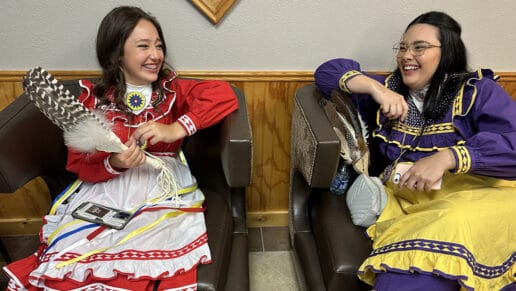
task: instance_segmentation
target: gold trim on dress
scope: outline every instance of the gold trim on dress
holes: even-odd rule
[[[471,158],[469,152],[465,146],[455,146],[451,148],[451,149],[455,151],[457,156],[457,163],[456,172],[457,174],[461,174],[469,172],[471,168]]]
[[[340,89],[346,93],[350,94],[352,93],[349,89],[346,84],[347,80],[348,80],[352,77],[363,74],[359,71],[355,70],[351,70],[342,75],[340,79],[339,80],[339,85]]]
[[[451,133],[455,132],[452,122],[446,122],[442,123],[427,125],[424,129],[422,135],[428,135],[446,133]],[[396,130],[400,132],[409,134],[414,135],[418,135],[421,129],[418,127],[410,126],[405,123],[397,121],[394,122],[392,129]]]

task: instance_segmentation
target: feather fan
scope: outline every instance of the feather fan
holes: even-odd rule
[[[365,123],[349,97],[339,90],[333,90],[331,93],[331,100],[321,99],[326,113],[337,135],[341,141],[341,154],[344,160],[348,164],[352,164],[356,171],[360,173],[367,173],[369,164],[369,150],[367,141],[368,137],[368,131]],[[348,154],[342,153],[342,151],[348,151]]]
[[[93,152],[96,150],[116,153],[120,153],[127,149],[118,137],[113,133],[109,124],[103,120],[105,118],[99,113],[95,113],[89,110],[56,79],[48,72],[40,67],[36,67],[28,71],[23,80],[23,86],[26,93],[38,109],[51,121],[63,130],[63,136],[66,145],[81,152]],[[158,181],[163,190],[165,195],[175,191],[177,197],[177,188],[172,174],[161,159],[146,152],[146,163],[155,168],[160,170]]]

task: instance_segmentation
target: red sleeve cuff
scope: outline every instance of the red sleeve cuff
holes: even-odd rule
[[[181,125],[186,131],[189,136],[194,134],[197,130],[196,122],[194,120],[191,115],[187,114],[185,114],[178,118],[178,121]]]

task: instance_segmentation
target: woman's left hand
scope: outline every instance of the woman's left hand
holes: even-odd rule
[[[455,168],[455,159],[452,151],[448,149],[446,150],[440,151],[430,156],[421,159],[415,162],[412,167],[405,172],[401,177],[398,185],[400,190],[404,187],[414,191],[424,191],[428,192],[432,190],[432,186],[442,178],[445,172]]]
[[[141,143],[149,142],[152,146],[153,145],[160,142],[170,143],[180,139],[186,137],[187,133],[185,129],[177,122],[170,124],[164,124],[152,121],[150,121],[145,123],[136,129],[132,136]]]

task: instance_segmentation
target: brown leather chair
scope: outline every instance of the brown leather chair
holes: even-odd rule
[[[250,184],[252,151],[251,131],[246,104],[245,97],[239,89],[233,88],[239,99],[239,109],[228,116],[218,124],[200,131],[185,140],[183,149],[191,169],[206,197],[206,223],[213,264],[198,266],[198,290],[249,290],[248,245],[248,235],[246,225],[246,204],[245,187]],[[0,193],[12,193],[35,177],[43,177],[53,197],[60,193],[76,177],[65,169],[67,154],[63,141],[61,130],[50,122],[32,103],[26,95],[22,95],[0,113],[0,179]],[[63,82],[66,88],[78,97],[79,89],[77,80]]]
[[[301,87],[295,94],[292,117],[291,148],[291,185],[290,189],[289,222],[290,238],[296,260],[296,270],[301,276],[309,290],[370,290],[371,288],[358,279],[356,273],[359,266],[371,251],[371,241],[366,237],[365,229],[352,224],[345,199],[345,195],[338,196],[329,191],[330,184],[336,172],[339,162],[340,143],[319,101],[322,96],[318,91],[314,83]]]

